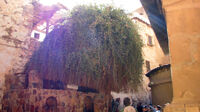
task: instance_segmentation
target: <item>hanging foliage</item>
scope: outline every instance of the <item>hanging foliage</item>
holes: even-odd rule
[[[143,60],[141,52],[142,43],[136,30],[136,28],[132,22],[122,10],[104,6],[79,6],[74,9],[71,14],[70,17],[66,18],[49,33],[46,37],[39,50],[35,52],[27,66],[26,72],[33,70],[37,70],[41,77],[42,78],[52,80],[60,80],[68,84],[75,84],[88,87],[95,88],[101,91],[119,91],[120,89],[131,88],[135,88],[141,81],[141,77]]]

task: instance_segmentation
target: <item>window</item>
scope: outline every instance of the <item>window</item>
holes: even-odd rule
[[[148,45],[152,46],[153,45],[152,38],[152,37],[148,35]]]
[[[34,33],[34,38],[39,39],[40,38],[40,34],[38,33]]]
[[[148,73],[150,70],[150,61],[147,61],[146,59],[146,67]]]

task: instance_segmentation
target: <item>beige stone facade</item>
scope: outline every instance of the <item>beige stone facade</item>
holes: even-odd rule
[[[165,11],[167,27],[169,39],[169,45],[170,49],[172,70],[171,69],[172,75],[173,96],[173,100],[171,104],[165,108],[165,112],[200,112],[200,96],[199,98],[200,92],[199,86],[200,84],[200,48],[200,21],[199,23],[200,17],[200,1],[198,0],[173,0],[175,1],[167,0],[163,0],[163,7]]]
[[[133,15],[132,19],[134,23],[138,26],[138,32],[143,42],[142,54],[143,54],[144,61],[143,74],[146,74],[148,72],[145,61],[149,61],[150,63],[150,70],[151,70],[158,67],[162,65],[165,65],[170,63],[169,59],[169,55],[164,53],[157,38],[162,38],[160,37],[156,37],[156,36],[150,24],[145,12],[143,8],[140,8],[142,9],[138,11],[140,12],[134,12]],[[138,13],[137,15],[135,14]],[[134,16],[135,15],[137,16]]]
[[[133,99],[137,102],[148,103],[146,104],[151,103],[151,91],[149,87],[149,78],[148,78],[144,75],[149,72],[149,71],[162,65],[165,65],[170,63],[169,59],[169,55],[164,53],[157,38],[154,32],[152,28],[145,12],[143,8],[139,8],[129,15],[133,22],[137,27],[138,28],[138,32],[143,43],[142,54],[144,59],[143,70],[143,83],[142,87],[139,87],[138,91],[128,93],[124,92],[118,93],[113,93],[111,94],[115,97],[113,98],[121,98],[121,108],[123,105],[123,99],[128,96],[129,97]],[[150,62],[149,63],[149,64],[146,63]]]
[[[141,8],[132,13],[134,14],[133,15],[132,19],[134,23],[138,26],[138,32],[143,42],[142,54],[144,59],[143,70],[143,84],[144,92],[147,92],[147,95],[150,95],[150,88],[148,87],[149,83],[149,79],[144,75],[147,73],[151,70],[158,67],[162,65],[165,65],[170,63],[169,59],[169,55],[164,53],[157,38],[161,38],[156,36],[150,24],[145,12],[143,8]]]
[[[149,12],[149,16],[153,16],[160,19],[164,16],[167,24],[167,29],[161,31],[167,30],[169,42],[170,55],[171,67],[171,72],[172,82],[173,94],[172,103],[165,107],[164,112],[200,112],[200,96],[199,98],[200,92],[199,88],[200,82],[200,75],[199,77],[200,72],[199,68],[200,68],[200,40],[200,29],[199,31],[200,24],[199,20],[200,20],[200,0],[150,0],[152,1],[141,0],[144,7]],[[155,27],[155,31],[159,29]],[[157,8],[160,7],[160,9]],[[152,19],[153,22],[153,18]]]
[[[29,36],[31,30],[32,24],[31,18],[33,14],[33,6],[31,5],[29,0],[23,1],[25,0],[1,0],[0,3],[0,54],[0,99],[2,100],[3,95],[3,91],[7,90],[8,85],[4,83],[7,81],[7,77],[10,77],[11,74],[22,72],[25,64],[28,60],[28,58],[30,55],[29,48],[32,47],[28,45],[31,43]],[[2,107],[0,104],[0,108]]]

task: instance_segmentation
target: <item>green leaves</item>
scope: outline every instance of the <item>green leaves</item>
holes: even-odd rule
[[[122,10],[111,7],[103,6],[79,6],[74,9],[69,17],[62,23],[58,26],[51,32],[47,36],[45,40],[41,45],[40,49],[35,54],[32,58],[35,62],[30,62],[32,69],[36,69],[40,73],[43,78],[54,80],[60,80],[69,83],[86,86],[99,89],[101,91],[107,92],[114,91],[118,91],[125,88],[136,88],[141,81],[142,66],[143,60],[141,52],[142,43],[135,27],[132,22]],[[37,60],[38,61],[44,64],[38,64]],[[41,66],[43,65],[49,65],[47,66]]]

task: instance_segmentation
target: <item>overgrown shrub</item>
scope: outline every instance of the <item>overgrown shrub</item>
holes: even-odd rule
[[[132,88],[136,88],[141,81],[142,66],[143,62],[141,47],[142,47],[142,43],[138,34],[135,26],[130,19],[126,15],[123,10],[105,6],[79,6],[74,9],[71,14],[69,18],[63,18],[63,21],[52,30],[46,37],[44,41],[38,51],[36,51],[27,66],[26,72],[27,72],[33,69],[38,71],[41,77],[41,78],[53,80],[60,80],[68,84],[75,84],[95,88],[101,91],[108,92],[112,90],[117,91],[121,89]]]

